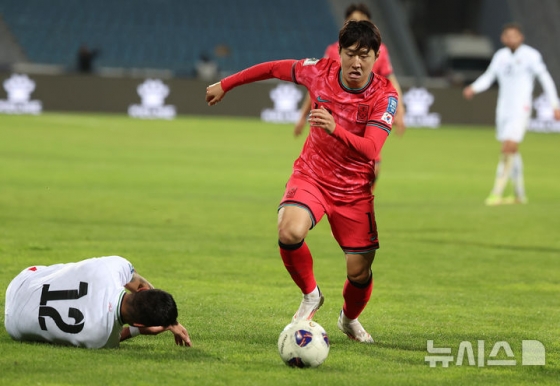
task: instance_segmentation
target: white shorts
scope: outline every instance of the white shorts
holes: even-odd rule
[[[524,112],[504,114],[498,114],[496,121],[496,139],[501,142],[508,140],[518,143],[522,142],[527,128],[530,116],[530,110],[528,113]]]

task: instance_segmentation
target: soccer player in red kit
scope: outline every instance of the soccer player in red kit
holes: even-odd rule
[[[247,83],[272,78],[276,78],[304,85],[309,91],[313,104],[310,114],[310,132],[299,157],[295,163],[278,210],[278,231],[280,254],[287,270],[304,296],[292,320],[311,320],[325,299],[315,281],[312,256],[305,240],[307,234],[326,213],[334,236],[346,256],[347,278],[343,288],[344,303],[338,321],[338,326],[348,337],[364,343],[374,343],[371,335],[364,330],[358,318],[370,299],[373,286],[371,267],[379,245],[371,191],[374,172],[374,161],[390,132],[398,101],[397,92],[387,79],[371,72],[377,57],[381,40],[379,31],[371,22],[351,20],[344,25],[339,34],[341,62],[326,58],[320,59],[284,60],[262,63],[232,75],[207,88],[206,100],[210,106],[218,103],[230,89]]]
[[[394,73],[387,47],[382,42],[379,49],[378,57],[373,67],[372,71],[376,74],[387,78],[395,88],[400,98],[402,95],[401,87]],[[371,13],[368,7],[362,3],[357,4],[351,4],[346,8],[345,15],[345,20],[367,20],[371,21]],[[298,136],[302,134],[307,122],[308,115],[311,108],[311,100],[309,94],[307,94],[300,109],[300,118],[294,127],[294,136]],[[394,118],[393,126],[398,136],[403,135],[406,129],[404,118],[405,114],[404,105],[400,104],[399,105]],[[335,60],[340,61],[339,46],[338,40],[327,47],[323,57]],[[381,152],[375,160],[375,173],[374,182],[372,185],[372,192],[381,168]]]
[[[388,78],[399,94],[399,98],[403,95],[397,78],[394,73],[390,58],[389,52],[385,44],[381,43],[379,51],[378,57],[373,67],[373,72],[381,76]],[[346,8],[345,15],[345,21],[352,20],[367,20],[371,21],[371,13],[368,7],[364,3],[358,4],[351,4]],[[300,119],[296,123],[294,129],[294,134],[296,137],[302,134],[311,108],[311,101],[307,93],[300,110]],[[398,135],[403,135],[406,129],[404,120],[405,110],[402,104],[398,106],[393,125]],[[323,56],[325,58],[330,58],[334,60],[340,60],[338,40],[327,47]],[[375,162],[380,163],[380,157]]]

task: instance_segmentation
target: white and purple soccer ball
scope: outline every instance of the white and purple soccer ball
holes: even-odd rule
[[[328,356],[330,345],[326,331],[318,323],[311,321],[295,321],[286,326],[279,336],[278,345],[279,353],[282,359],[288,366],[295,367],[317,367],[323,363]]]

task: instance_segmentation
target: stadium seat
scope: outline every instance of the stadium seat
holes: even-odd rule
[[[74,69],[78,49],[83,43],[101,52],[95,63],[95,67],[146,68],[169,69],[178,74],[192,74],[196,62],[203,53],[213,56],[224,72],[229,73],[263,61],[286,58],[321,57],[326,46],[336,39],[338,27],[330,11],[328,0],[287,0],[276,3],[257,0],[216,0],[212,1],[152,0],[98,0],[94,1],[38,0],[3,0],[0,4],[0,10],[6,23],[31,62],[62,65]],[[220,45],[228,46],[230,56],[220,57],[214,53],[215,47]]]

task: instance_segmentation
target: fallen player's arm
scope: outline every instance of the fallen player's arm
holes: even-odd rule
[[[157,335],[163,332],[168,330],[172,332],[174,336],[175,343],[178,345],[191,347],[192,343],[190,337],[186,328],[179,323],[175,325],[171,325],[167,327],[158,326],[150,327],[143,327],[127,326],[122,329],[120,336],[120,342],[134,337],[138,335]]]
[[[154,286],[150,283],[144,278],[136,272],[135,273],[134,271],[133,276],[131,281],[125,285],[125,288],[134,293],[143,290],[150,289],[154,289]]]

